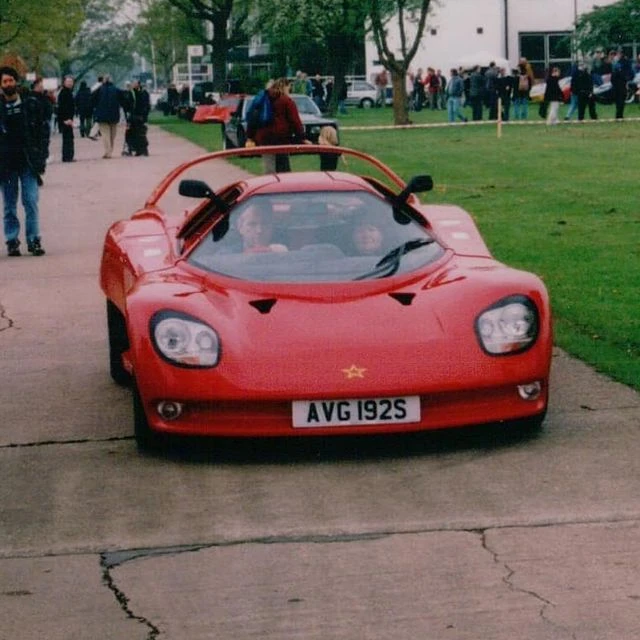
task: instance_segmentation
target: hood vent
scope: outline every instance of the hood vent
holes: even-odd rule
[[[262,314],[268,314],[277,301],[274,297],[270,299],[253,300],[248,303],[256,309]]]
[[[404,306],[410,306],[412,303],[416,293],[407,293],[397,292],[395,293],[390,293],[389,296],[399,302]]]

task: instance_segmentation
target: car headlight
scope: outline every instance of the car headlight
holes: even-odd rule
[[[475,324],[476,332],[482,348],[488,353],[494,355],[519,353],[526,350],[535,342],[539,331],[539,318],[536,306],[529,298],[521,295],[514,295],[502,299],[481,313],[477,318]]]
[[[150,331],[153,345],[161,356],[172,363],[180,366],[200,368],[213,367],[218,363],[220,351],[220,343],[218,335],[211,327],[195,318],[179,312],[164,310],[153,315],[150,324]]]

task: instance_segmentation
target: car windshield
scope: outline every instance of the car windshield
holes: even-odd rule
[[[232,97],[225,97],[220,100],[217,104],[221,107],[226,107],[236,109],[240,101],[240,97],[234,96]]]
[[[396,211],[390,202],[366,191],[313,192],[255,195],[239,204],[205,236],[188,256],[189,263],[206,271],[249,281],[297,283],[310,282],[343,282],[382,278],[419,269],[439,258],[444,252],[425,227]]]
[[[297,107],[300,114],[321,115],[321,112],[319,108],[313,101],[310,97],[304,95],[300,95],[296,94],[291,96],[295,103]]]

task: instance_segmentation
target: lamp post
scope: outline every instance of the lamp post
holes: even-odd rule
[[[504,22],[504,40],[505,44],[504,49],[505,54],[504,56],[508,61],[509,57],[509,34],[508,11],[508,0],[503,0]]]
[[[577,0],[573,0],[573,8],[574,14],[573,25],[572,48],[572,58],[574,62],[576,61],[578,56],[577,53],[577,32],[576,34],[577,26],[577,19],[578,15],[577,4]]]

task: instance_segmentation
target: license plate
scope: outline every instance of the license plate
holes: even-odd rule
[[[409,423],[420,421],[420,396],[403,397],[299,401],[293,401],[292,406],[293,427],[306,428],[334,426]]]

